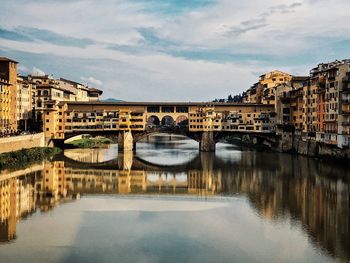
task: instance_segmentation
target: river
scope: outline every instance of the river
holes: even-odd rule
[[[116,145],[101,149],[70,149],[48,161],[38,163],[24,169],[0,172],[0,262],[332,262],[336,261],[345,262],[350,261],[350,175],[349,166],[294,155],[248,150],[226,144],[218,144],[216,153],[198,153],[198,143],[183,138],[162,136],[153,140],[138,143],[136,153],[119,154]]]

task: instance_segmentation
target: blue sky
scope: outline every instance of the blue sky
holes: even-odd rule
[[[21,73],[51,74],[58,78],[65,77],[103,89],[105,98],[111,97],[132,101],[152,100],[175,101],[206,101],[242,92],[255,82],[260,74],[274,69],[278,69],[301,75],[308,74],[308,70],[319,63],[350,57],[350,1],[344,0],[247,0],[243,1],[223,0],[83,0],[76,1],[22,0],[4,0],[0,10],[0,56],[7,56],[20,62],[19,68]]]

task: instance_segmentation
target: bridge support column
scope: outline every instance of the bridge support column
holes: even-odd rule
[[[51,139],[47,141],[46,146],[49,147],[56,147],[62,149],[64,149],[64,140],[62,139],[55,139],[51,140]]]
[[[202,134],[201,140],[199,144],[200,151],[203,152],[215,152],[215,147],[216,141],[215,143],[213,131],[204,131]]]
[[[118,135],[118,150],[119,152],[132,151],[133,149],[134,144],[133,139],[132,132],[130,131],[120,131]]]

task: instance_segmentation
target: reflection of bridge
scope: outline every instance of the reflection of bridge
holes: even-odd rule
[[[136,142],[146,136],[156,133],[167,133],[184,135],[199,142],[200,151],[215,151],[215,145],[222,137],[235,134],[239,136],[247,134],[262,141],[275,142],[275,121],[274,106],[269,105],[240,103],[233,104],[225,103],[158,103],[152,102],[138,103],[124,102],[114,103],[96,102],[92,103],[74,102],[61,102],[56,108],[48,109],[44,115],[44,132],[48,141],[52,141],[57,145],[62,145],[65,140],[81,134],[87,134],[118,137],[119,150],[126,151],[135,149]]]
[[[289,223],[292,219],[293,227],[300,227],[315,245],[322,248],[341,262],[348,262],[350,258],[349,242],[350,228],[350,185],[348,180],[350,173],[346,167],[331,165],[300,156],[296,157],[288,154],[273,155],[268,158],[264,154],[253,152],[246,152],[238,159],[230,163],[214,158],[214,154],[202,153],[194,160],[194,166],[206,164],[203,170],[192,168],[185,170],[178,168],[178,172],[156,171],[144,171],[152,167],[145,166],[140,170],[105,169],[101,166],[94,168],[87,164],[77,162],[74,167],[72,161],[56,161],[41,164],[19,171],[0,173],[0,242],[10,240],[16,237],[16,225],[20,220],[38,209],[42,211],[47,211],[54,208],[57,204],[71,200],[80,194],[122,193],[189,194],[209,196],[216,193],[235,194],[243,194],[247,197],[252,208],[265,219],[278,218]]]
[[[55,161],[64,161],[66,167],[78,168],[83,167],[87,169],[104,170],[131,170],[154,171],[177,172],[182,171],[186,171],[190,169],[208,169],[214,167],[214,161],[220,165],[220,159],[215,159],[214,155],[210,153],[201,153],[192,159],[180,164],[170,165],[165,165],[152,163],[145,160],[139,157],[134,155],[132,151],[129,152],[119,153],[117,158],[108,161],[91,163],[92,162],[87,162],[76,160],[65,155],[56,155],[54,158]]]

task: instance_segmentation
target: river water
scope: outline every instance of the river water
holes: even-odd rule
[[[70,149],[48,161],[35,164],[23,170],[5,171],[0,172],[0,262],[335,262],[348,262],[350,257],[350,174],[348,166],[293,155],[247,150],[225,144],[218,144],[216,153],[198,153],[198,143],[187,139],[165,136],[138,143],[136,153],[118,154],[116,144],[104,149]]]

